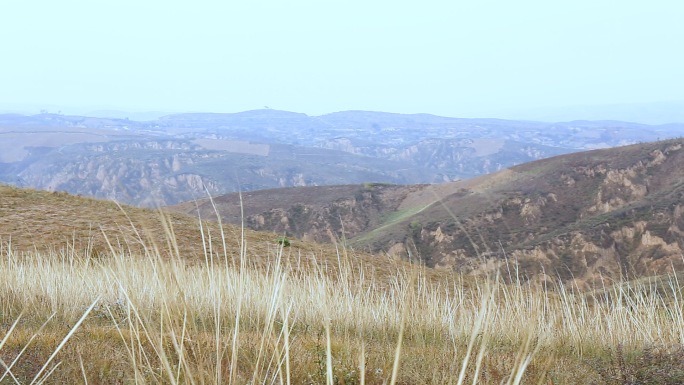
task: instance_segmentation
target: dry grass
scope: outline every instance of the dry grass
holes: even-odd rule
[[[681,383],[683,371],[684,305],[677,276],[621,283],[587,295],[563,286],[533,288],[518,284],[504,285],[498,277],[468,282],[454,275],[442,275],[420,266],[384,260],[384,267],[376,257],[324,251],[308,244],[301,248],[275,248],[271,239],[244,238],[233,228],[208,227],[203,221],[192,238],[191,230],[175,228],[186,218],[164,220],[155,212],[141,211],[129,215],[153,214],[158,227],[136,240],[134,227],[112,226],[119,239],[101,231],[101,241],[108,249],[52,247],[19,250],[3,242],[0,255],[0,384],[62,383],[245,384],[621,384],[644,383],[650,378],[660,383]],[[185,259],[182,242],[193,242],[191,248],[204,251],[200,256]]]
[[[365,266],[342,262],[334,273],[317,269],[314,263],[296,268],[297,261],[273,249],[272,264],[265,270],[251,266],[244,260],[241,267],[223,263],[190,264],[180,259],[144,258],[116,253],[95,260],[87,255],[47,253],[14,253],[5,248],[0,261],[1,337],[5,339],[0,358],[11,370],[2,383],[31,383],[47,361],[37,383],[48,374],[50,382],[127,383],[329,383],[352,384],[364,383],[391,383],[396,362],[396,383],[410,384],[419,383],[613,383],[642,372],[640,349],[657,347],[659,353],[648,355],[650,372],[678,373],[672,362],[680,357],[684,323],[677,281],[643,281],[635,286],[619,285],[591,296],[575,294],[559,285],[554,291],[499,284],[495,279],[465,286],[456,281],[440,286],[427,279],[422,268],[400,270],[392,284],[379,284]],[[52,361],[48,360],[70,330],[76,330]],[[623,357],[619,364],[609,351],[618,347]],[[76,325],[85,313],[82,325]]]

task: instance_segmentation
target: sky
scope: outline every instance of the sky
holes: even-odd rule
[[[469,117],[500,117],[568,106],[625,105],[664,102],[684,102],[683,0],[557,0],[456,0],[446,1],[302,0],[184,1],[162,0],[2,0],[0,19],[0,105],[17,106],[40,104],[81,108],[150,111],[194,111],[233,112],[267,107],[316,115],[343,110],[367,110]]]

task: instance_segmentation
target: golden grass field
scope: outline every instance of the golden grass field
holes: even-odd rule
[[[292,248],[275,244],[273,235],[255,233],[228,226],[223,227],[148,210],[126,208],[107,211],[107,202],[3,187],[2,218],[23,213],[26,227],[18,217],[2,225],[0,256],[0,384],[82,383],[93,384],[576,384],[676,384],[684,382],[684,318],[681,286],[677,276],[645,278],[639,281],[623,282],[592,292],[580,292],[561,283],[538,288],[516,283],[514,268],[505,280],[497,277],[467,278],[381,257],[358,254],[342,248],[294,242]],[[79,218],[103,222],[101,230],[94,226],[89,240],[68,225],[70,210],[80,208]],[[26,219],[28,215],[42,215],[42,224]],[[75,234],[62,243],[59,231]],[[41,202],[45,206],[33,213],[30,207]],[[32,230],[30,242],[21,228]],[[6,230],[14,222],[18,231]]]

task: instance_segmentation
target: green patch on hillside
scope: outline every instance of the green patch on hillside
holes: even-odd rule
[[[383,231],[407,219],[429,207],[432,203],[428,204],[428,205],[412,207],[383,214],[379,219],[379,224],[377,228],[352,240],[352,244],[360,244],[373,239],[383,233]]]

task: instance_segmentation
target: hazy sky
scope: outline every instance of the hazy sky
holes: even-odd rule
[[[282,1],[62,0],[3,0],[0,9],[0,103],[34,104],[45,103],[66,106],[146,110],[231,112],[266,107],[317,114],[341,110],[358,109],[398,112],[423,112],[454,116],[481,115],[486,112],[550,106],[632,103],[684,100],[684,0],[647,0],[557,0],[347,1]]]

